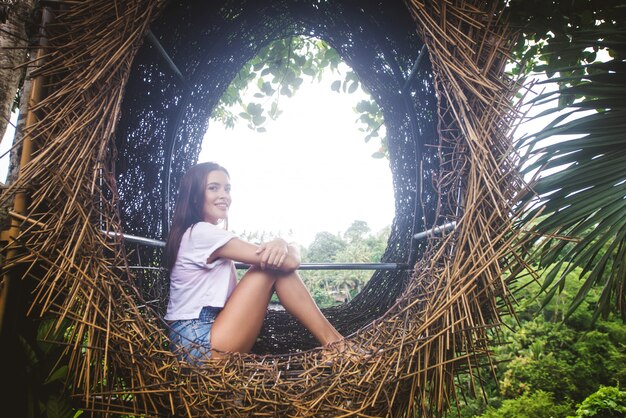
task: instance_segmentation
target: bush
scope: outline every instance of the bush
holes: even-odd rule
[[[572,394],[576,392],[576,385],[572,377],[572,367],[553,353],[549,353],[536,360],[529,357],[518,357],[514,359],[508,364],[508,368],[504,374],[501,386],[502,396],[512,398],[523,394],[530,391],[539,390],[548,392],[560,399],[572,399]]]
[[[499,408],[495,409],[490,407],[485,414],[481,415],[480,418],[565,418],[573,411],[570,405],[566,404],[556,404],[553,399],[553,395],[540,390],[532,393],[527,393],[515,399],[505,400]]]
[[[616,387],[601,387],[599,390],[589,396],[580,404],[574,416],[569,418],[595,417],[602,418],[620,418],[626,416],[626,391],[621,391]]]

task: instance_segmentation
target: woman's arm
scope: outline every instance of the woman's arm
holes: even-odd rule
[[[263,269],[272,269],[287,272],[293,271],[299,267],[300,263],[300,255],[296,245],[290,245],[285,241],[279,238],[260,245],[256,245],[237,238],[233,238],[228,242],[213,253],[206,262],[211,262],[218,258],[224,258],[257,266]]]

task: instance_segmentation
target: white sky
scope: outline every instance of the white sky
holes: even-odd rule
[[[1,142],[0,143],[0,183],[4,183],[8,174],[9,158],[9,151],[12,145],[12,140],[15,134],[15,126],[17,122],[18,113],[12,113],[10,122],[7,126],[5,133]],[[4,117],[4,115],[0,115],[0,117]]]
[[[283,112],[276,121],[266,122],[267,133],[258,133],[242,125],[230,130],[217,123],[210,123],[198,161],[215,161],[227,168],[231,177],[233,201],[229,216],[229,228],[237,233],[250,232],[272,232],[307,246],[318,232],[325,231],[333,233],[345,231],[355,219],[366,221],[374,233],[391,223],[394,215],[394,201],[389,160],[371,158],[372,153],[377,151],[380,144],[373,140],[366,144],[356,122],[357,115],[352,109],[365,95],[359,90],[352,94],[331,92],[330,83],[338,77],[331,77],[320,83],[304,83],[293,98],[280,97],[280,106]]]

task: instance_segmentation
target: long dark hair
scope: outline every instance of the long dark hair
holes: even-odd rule
[[[228,171],[217,163],[209,162],[193,165],[185,174],[182,179],[180,184],[172,222],[166,245],[164,263],[170,273],[175,263],[179,249],[180,243],[183,235],[189,227],[203,220],[203,207],[207,178],[210,172],[218,170],[222,171],[228,175]]]

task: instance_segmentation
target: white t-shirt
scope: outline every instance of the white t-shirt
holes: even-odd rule
[[[220,258],[209,264],[207,260],[214,252],[236,236],[232,233],[208,222],[199,222],[186,230],[182,237],[176,261],[170,275],[170,294],[165,320],[181,320],[194,319],[199,317],[201,309],[205,306],[223,307],[237,283],[236,278],[236,273],[233,261]]]

